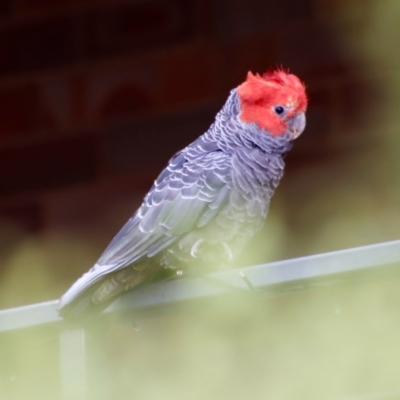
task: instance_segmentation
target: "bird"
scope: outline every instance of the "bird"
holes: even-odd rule
[[[227,268],[250,240],[262,227],[266,218],[271,198],[283,175],[285,165],[284,157],[291,148],[293,142],[305,129],[308,100],[305,85],[297,76],[280,67],[262,74],[248,72],[245,81],[231,91],[225,103],[206,132],[173,156],[157,178],[138,209],[117,234],[92,268],[74,283],[60,299],[58,309],[60,316],[67,317],[79,315],[89,310],[102,309],[122,293],[166,276],[182,275],[182,270],[200,274]]]

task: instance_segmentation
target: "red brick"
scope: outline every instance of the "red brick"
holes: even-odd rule
[[[55,129],[61,127],[64,129],[68,128],[72,125],[74,125],[73,112],[73,107],[80,105],[75,103],[75,99],[71,91],[73,81],[70,77],[59,75],[51,75],[37,83],[39,95],[39,101],[40,111],[46,115],[51,115],[53,122],[51,128]]]
[[[50,0],[17,0],[17,11],[23,11],[30,12],[36,10],[52,9],[70,5],[72,6],[77,4],[82,3],[82,0],[56,0],[58,1]]]
[[[380,106],[389,102],[388,95],[384,85],[376,81],[365,81],[357,79],[359,80],[348,81],[343,84],[340,89],[340,113],[345,123],[351,125],[357,125],[361,123],[367,124],[378,119]]]
[[[99,119],[105,121],[117,121],[128,117],[137,115],[144,111],[148,110],[152,108],[153,102],[151,98],[144,90],[137,86],[130,84],[122,84],[113,90],[105,100],[99,112]]]
[[[332,133],[333,124],[336,113],[332,91],[328,88],[321,88],[316,90],[309,89],[308,92],[309,103],[307,113],[307,126],[304,138],[301,139],[304,141],[312,141],[316,136],[320,140],[324,140],[324,138],[328,138],[330,133]]]
[[[315,0],[297,0],[295,1],[288,1],[287,6],[283,6],[281,2],[275,2],[276,9],[278,14],[280,15],[280,19],[305,18],[313,14]]]
[[[0,210],[0,221],[6,220],[28,232],[33,233],[41,230],[44,226],[43,211],[42,207],[38,204],[34,203],[27,204],[15,205],[3,207]]]
[[[279,39],[276,35],[268,34],[263,35],[258,35],[242,39],[238,39],[235,43],[235,51],[231,53],[230,68],[225,72],[230,75],[229,83],[229,87],[236,86],[244,80],[248,71],[261,73],[277,65],[279,44]]]
[[[151,108],[155,105],[157,94],[159,87],[156,63],[143,63],[128,65],[122,67],[118,65],[89,71],[87,75],[81,78],[82,91],[81,96],[85,98],[86,103],[82,106],[85,110],[85,117],[87,121],[96,123],[107,121],[114,121],[128,118]],[[77,87],[76,92],[76,96],[80,95]]]
[[[98,10],[87,14],[88,40],[88,53],[94,57],[162,46],[193,37],[194,20],[192,3],[184,0],[152,0],[133,4],[128,4],[110,9]]]
[[[28,84],[15,87],[7,88],[0,91],[0,135],[4,136],[19,133],[28,133],[35,129],[50,128],[55,127],[56,123],[54,118],[49,111],[45,111],[42,107],[37,88],[33,85]]]
[[[308,19],[313,13],[313,0],[299,0],[295,1],[287,0],[282,1],[236,0],[222,0],[214,2],[215,14],[214,18],[216,29],[220,38],[230,40],[238,38],[242,38],[257,34],[261,36],[270,33],[271,29],[276,26],[283,26],[286,31],[289,21]]]
[[[11,10],[11,0],[0,0],[0,14],[6,14],[10,12]]]
[[[308,77],[312,78],[318,75],[331,76],[338,76],[343,74],[349,68],[346,55],[345,54],[335,32],[328,26],[311,22],[307,24],[303,23],[295,25],[292,28],[284,30],[277,30],[276,34],[279,39],[279,63],[297,73],[304,79]]]
[[[72,77],[69,82],[68,89],[71,108],[70,116],[72,124],[80,124],[84,123],[86,119],[87,107],[87,90],[83,76],[79,75]]]
[[[161,168],[174,153],[187,145],[207,130],[213,121],[218,108],[210,108],[179,115],[171,115],[167,117],[152,118],[151,120],[140,122],[122,127],[110,129],[105,132],[105,144],[104,153],[108,155],[109,164],[113,173],[142,172]]]
[[[74,60],[74,43],[73,20],[66,18],[57,18],[50,20],[37,22],[15,28],[3,29],[0,33],[2,50],[2,54],[0,60],[0,72],[17,72],[41,69],[60,66],[64,65]]]
[[[226,68],[224,47],[211,44],[192,44],[171,49],[160,62],[161,82],[163,100],[167,107],[174,103],[187,104],[191,102],[206,98],[224,95],[228,96],[226,81],[226,75],[230,73]]]
[[[196,28],[195,28],[197,35],[202,36],[208,36],[216,34],[216,29],[215,0],[197,0],[195,3],[195,12],[194,10]]]
[[[21,147],[16,147],[0,150],[0,194],[5,194],[26,191],[32,191],[46,189],[90,181],[96,177],[97,167],[97,146],[95,137],[90,135],[71,137],[61,140],[49,142],[32,144]]]
[[[19,11],[25,12],[40,11],[61,8],[75,7],[77,5],[82,6],[87,8],[89,5],[97,6],[105,4],[114,4],[114,0],[56,0],[58,1],[50,0],[15,0],[17,4],[16,4],[15,8]]]

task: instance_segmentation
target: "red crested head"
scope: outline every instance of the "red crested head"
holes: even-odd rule
[[[265,129],[273,136],[279,136],[293,129],[297,130],[293,133],[293,137],[297,137],[304,129],[305,125],[305,118],[304,114],[307,107],[307,98],[304,84],[294,75],[281,70],[274,70],[276,71],[264,73],[261,77],[259,74],[254,75],[249,71],[246,81],[237,88],[237,92],[241,103],[241,108],[240,119],[245,122],[250,123],[254,122],[261,128]],[[292,127],[296,124],[296,128]]]

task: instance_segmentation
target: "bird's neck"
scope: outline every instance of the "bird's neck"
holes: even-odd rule
[[[213,140],[215,140],[223,151],[231,153],[238,147],[245,147],[250,149],[257,148],[266,154],[272,154],[278,156],[282,156],[288,152],[291,147],[290,134],[287,133],[279,137],[275,137],[271,135],[265,130],[261,128],[255,123],[246,123],[240,120],[240,104],[236,89],[233,89],[230,94],[225,104],[217,115],[214,123],[207,134],[212,136]]]

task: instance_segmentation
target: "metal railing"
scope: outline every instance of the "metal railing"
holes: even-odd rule
[[[203,276],[188,277],[156,283],[128,292],[114,301],[100,316],[109,323],[115,315],[125,315],[134,311],[135,320],[166,312],[177,312],[181,306],[191,301],[200,300],[226,294],[236,290],[256,292],[266,296],[273,296],[295,291],[300,291],[316,287],[336,285],[351,279],[375,279],[382,275],[400,274],[400,240],[287,260],[266,264],[214,273]],[[61,320],[57,312],[57,300],[0,311],[0,333],[51,324],[59,324],[59,352],[62,399],[66,400],[109,399],[109,385],[107,379],[106,362],[104,335],[93,330],[90,323],[80,326],[69,325]],[[87,389],[91,380],[96,380],[95,394]],[[383,397],[370,398],[400,398],[399,394],[387,394]]]

